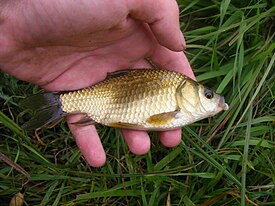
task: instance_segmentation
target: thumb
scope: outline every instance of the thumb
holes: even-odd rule
[[[182,51],[185,46],[185,41],[182,32],[180,31],[179,20],[179,11],[177,3],[175,0],[143,0],[137,1],[135,0],[131,0],[129,6],[130,14],[132,18],[148,23],[151,29],[157,40],[161,45],[166,47],[171,50],[176,51]]]

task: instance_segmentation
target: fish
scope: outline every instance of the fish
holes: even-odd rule
[[[84,117],[73,123],[80,126],[99,124],[105,125],[110,127],[150,131],[157,131],[172,130],[215,115],[220,112],[229,108],[223,96],[216,93],[185,75],[181,73],[165,69],[160,69],[151,68],[147,69],[130,69],[117,71],[107,75],[106,79],[92,86],[78,90],[72,91],[48,92],[38,94],[25,98],[21,103],[22,107],[36,111],[34,116],[27,122],[23,124],[22,128],[27,130],[39,128],[49,125],[68,115],[75,114],[84,114]]]

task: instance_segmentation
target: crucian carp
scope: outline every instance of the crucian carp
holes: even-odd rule
[[[157,131],[168,130],[181,127],[202,119],[212,116],[223,110],[227,110],[228,106],[225,102],[224,97],[210,90],[199,83],[180,73],[163,69],[130,69],[115,72],[108,75],[106,79],[99,83],[90,87],[74,91],[56,92],[50,92],[33,95],[23,100],[21,104],[22,106],[36,111],[34,117],[24,124],[22,128],[29,129],[33,129],[45,126],[64,117],[69,114],[85,114],[85,117],[76,122],[77,125],[86,125],[99,123],[106,126],[138,130]]]

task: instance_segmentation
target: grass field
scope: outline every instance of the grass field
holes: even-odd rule
[[[149,154],[141,156],[131,155],[118,130],[101,126],[97,127],[107,154],[107,163],[101,168],[96,169],[88,166],[81,155],[64,121],[51,129],[42,129],[36,134],[24,132],[20,129],[22,110],[17,104],[23,98],[40,90],[38,87],[17,80],[1,72],[0,99],[1,106],[0,120],[0,205],[7,205],[13,195],[22,190],[25,196],[25,205],[170,205],[216,205],[275,205],[275,70],[274,66],[275,54],[275,1],[237,0],[212,1],[206,0],[185,0],[179,1],[181,27],[188,44],[186,52],[198,80],[209,87],[224,95],[230,106],[229,110],[214,117],[183,128],[182,142],[178,147],[171,149],[166,148],[159,144],[156,133],[152,133],[152,148]]]

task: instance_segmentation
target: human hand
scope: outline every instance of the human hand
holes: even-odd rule
[[[90,86],[104,79],[109,72],[127,68],[143,68],[149,66],[143,57],[150,57],[155,63],[163,68],[171,69],[185,74],[194,79],[194,75],[186,58],[182,51],[185,44],[178,22],[178,8],[175,0],[144,1],[124,0],[110,1],[84,0],[80,2],[71,0],[38,0],[36,1],[8,1],[0,4],[0,69],[20,79],[36,84],[49,91],[55,91],[74,90]],[[94,126],[76,126],[70,123],[80,119],[78,115],[68,117],[68,125],[82,153],[89,164],[95,167],[102,166],[105,162],[106,156],[99,137]],[[123,136],[131,151],[136,154],[144,154],[150,150],[150,140],[148,134],[143,131],[121,130]],[[181,139],[181,128],[176,130],[160,132],[160,140],[164,146],[171,147],[178,145]]]

